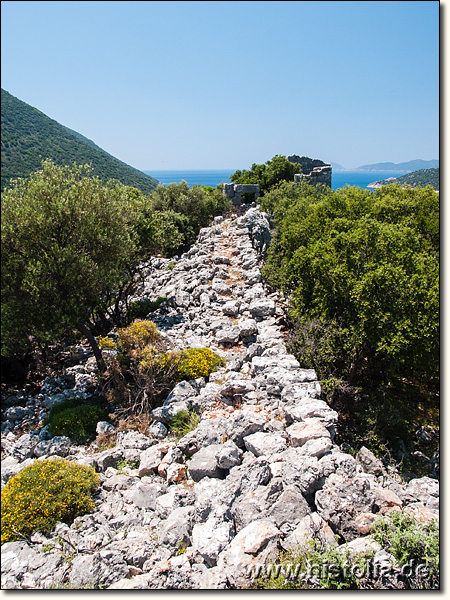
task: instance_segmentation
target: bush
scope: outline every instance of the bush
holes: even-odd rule
[[[405,564],[409,566],[408,572],[409,584],[412,589],[439,589],[439,528],[435,520],[428,525],[415,521],[411,516],[397,512],[388,517],[379,519],[373,524],[371,532],[374,537],[388,552],[392,553],[401,566]]]
[[[177,381],[190,380],[196,379],[202,377],[207,378],[209,375],[220,367],[225,365],[225,359],[207,348],[192,348],[178,352],[178,365],[175,377]]]
[[[96,423],[107,418],[106,405],[102,402],[98,403],[69,399],[53,407],[50,411],[47,421],[51,435],[55,435],[66,436],[75,441],[80,442],[95,438],[96,434]]]
[[[197,428],[199,421],[199,416],[194,412],[190,410],[182,410],[174,416],[171,420],[169,425],[172,432],[178,437],[182,437],[191,431]]]
[[[130,303],[128,315],[129,315],[130,320],[139,319],[144,319],[151,313],[159,309],[162,303],[168,299],[164,297],[159,297],[153,301],[149,299],[141,299]]]
[[[98,346],[103,350],[117,350],[117,344],[115,341],[108,337],[99,336],[97,339]]]
[[[118,343],[121,350],[128,351],[133,349],[137,349],[141,350],[149,344],[155,343],[161,336],[161,335],[156,325],[151,321],[137,319],[127,327],[120,329],[118,333]]]
[[[351,558],[348,552],[344,553],[334,546],[323,547],[317,542],[311,541],[306,543],[304,547],[287,551],[281,553],[275,565],[271,565],[266,574],[255,579],[253,587],[259,589],[279,589],[283,590],[290,589],[304,590],[311,589],[365,589],[368,584],[368,578],[365,573],[364,568],[373,553],[364,553]],[[362,574],[362,577],[357,577],[356,574]]]
[[[45,345],[78,328],[84,336],[94,314],[102,315],[104,299],[109,297],[124,284],[124,273],[136,260],[140,242],[136,234],[136,225],[141,211],[134,207],[132,200],[132,189],[113,182],[103,184],[98,178],[92,177],[90,167],[77,165],[60,167],[47,160],[42,163],[42,168],[27,179],[14,181],[2,194],[1,212],[2,276],[2,355],[29,349],[30,339]],[[93,349],[99,361],[98,349],[94,343]]]
[[[125,335],[126,343],[118,342],[123,348],[118,355],[110,360],[104,388],[107,394],[108,400],[119,405],[124,413],[140,415],[147,413],[164,399],[177,382],[203,377],[207,378],[210,374],[225,363],[224,359],[207,348],[182,350],[178,352],[170,351],[164,353],[161,341],[155,346],[150,343],[144,346],[145,336]],[[124,337],[119,331],[119,338]]]
[[[400,377],[428,380],[439,375],[439,196],[431,188],[402,190],[399,186],[386,186],[374,193],[356,187],[320,193],[309,185],[286,184],[264,197],[264,206],[273,209],[277,227],[263,272],[266,281],[282,289],[289,297],[293,316],[301,330],[310,329],[316,349],[324,339],[325,345],[318,375],[321,379],[336,375],[335,370],[352,385],[364,380],[387,381]]]
[[[63,459],[52,459],[43,461],[36,461],[10,479],[1,494],[1,543],[17,540],[29,536],[34,532],[49,533],[58,521],[69,523],[76,517],[93,511],[95,506],[91,493],[99,484],[99,477],[92,468],[72,463]]]

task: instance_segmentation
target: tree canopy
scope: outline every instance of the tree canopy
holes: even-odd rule
[[[125,302],[139,276],[139,260],[151,254],[173,255],[193,241],[201,226],[225,209],[226,202],[218,191],[209,191],[195,185],[193,190],[185,184],[170,186],[167,192],[161,187],[148,197],[138,190],[111,181],[104,185],[88,165],[58,166],[49,160],[42,162],[42,168],[27,179],[17,179],[2,195],[2,355],[26,350],[34,340],[43,343],[54,341],[77,328],[88,338],[99,362],[102,356],[95,342],[96,320],[110,327],[120,319],[119,302]]]
[[[303,361],[311,361],[321,378],[338,376],[350,382],[369,376],[383,380],[393,377],[437,376],[439,366],[439,197],[432,188],[403,190],[398,186],[387,186],[375,192],[349,187],[334,191],[320,191],[306,184],[283,184],[265,196],[262,207],[274,213],[277,227],[264,270],[266,280],[283,290],[290,297],[293,317],[297,323],[297,349]]]
[[[230,180],[235,183],[244,184],[260,184],[261,196],[281,182],[285,181],[292,182],[295,174],[301,171],[301,165],[290,162],[285,156],[277,155],[263,164],[253,164],[250,170],[238,170],[230,176]]]

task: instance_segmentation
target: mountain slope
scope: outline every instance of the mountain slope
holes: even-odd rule
[[[360,171],[413,171],[431,168],[439,168],[439,160],[431,160],[427,161],[418,159],[396,164],[391,162],[368,164],[356,168],[353,170]]]
[[[384,185],[388,185],[392,183],[398,184],[402,186],[408,185],[412,187],[424,187],[431,185],[433,189],[439,191],[440,177],[439,172],[439,168],[431,168],[429,169],[423,169],[412,172],[398,178],[391,178],[371,183],[366,187],[371,188],[379,188]]]
[[[126,185],[136,187],[146,193],[151,192],[158,184],[157,180],[130,166],[107,153],[88,139],[53,120],[40,111],[21,101],[2,89],[1,98],[1,190],[5,187],[11,179],[27,176],[39,168],[43,159],[49,158],[59,165],[88,163],[92,165],[94,174],[104,181],[114,179]]]

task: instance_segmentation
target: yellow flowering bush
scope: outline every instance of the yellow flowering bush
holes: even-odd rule
[[[103,390],[109,402],[116,406],[116,410],[128,416],[132,414],[137,415],[147,414],[157,405],[161,403],[177,382],[207,377],[220,366],[225,364],[225,360],[206,347],[177,351],[168,350],[167,340],[162,336],[157,327],[152,321],[136,319],[132,324],[119,330],[117,341],[118,353],[108,361],[108,367],[104,381]]]
[[[44,533],[50,532],[59,521],[70,522],[78,516],[94,511],[95,505],[91,494],[99,484],[99,479],[94,469],[58,458],[41,461],[36,460],[11,478],[1,493],[1,543],[18,540],[37,531]]]
[[[139,349],[141,350],[150,344],[154,344],[161,336],[156,324],[151,321],[136,319],[127,327],[121,328],[118,332],[118,346],[125,351],[128,351],[134,349]]]
[[[185,380],[191,380],[203,377],[207,378],[209,375],[220,367],[225,365],[225,359],[207,348],[191,348],[178,352],[179,361],[176,374],[176,380],[180,381]]]
[[[99,336],[97,339],[98,346],[103,350],[117,350],[117,344],[115,341],[108,337]]]

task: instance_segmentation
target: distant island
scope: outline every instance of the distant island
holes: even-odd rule
[[[40,168],[43,159],[50,159],[60,166],[74,163],[89,164],[93,167],[93,174],[106,182],[109,178],[126,185],[135,187],[146,193],[153,191],[159,182],[154,178],[112,156],[84,136],[60,124],[35,108],[16,98],[2,88],[1,93],[1,187],[2,191],[10,180],[20,177],[24,178]]]
[[[418,159],[406,162],[398,163],[387,162],[381,163],[369,164],[358,167],[352,170],[359,171],[414,171],[435,168],[439,168],[439,160],[431,160],[427,161]]]
[[[439,191],[439,168],[431,168],[427,169],[421,169],[397,178],[391,177],[384,180],[376,181],[370,184],[366,187],[374,189],[378,189],[386,185],[394,183],[404,186],[408,185],[412,187],[425,187],[430,185],[437,191]]]

